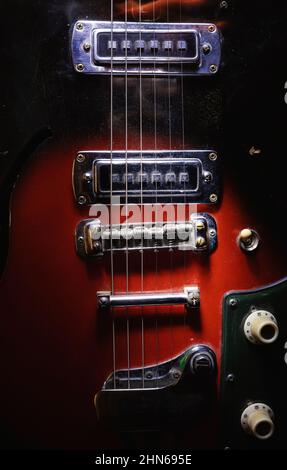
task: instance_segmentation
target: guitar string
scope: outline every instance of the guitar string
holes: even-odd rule
[[[170,174],[172,174],[172,166],[171,161],[172,155],[172,123],[171,118],[172,120],[171,109],[171,90],[170,67],[170,54],[169,43],[168,45],[168,68],[167,66],[168,74],[168,125],[169,145],[170,167]],[[170,314],[170,339],[171,353],[171,358],[173,355],[173,318]],[[172,242],[169,251],[170,269],[170,273],[173,273],[173,253]],[[170,11],[169,10],[169,0],[167,0],[166,9],[167,22],[169,26]],[[171,194],[170,198],[171,208],[171,212],[173,209],[172,182],[172,177],[171,179],[170,186]],[[173,282],[172,284],[172,274],[170,277],[170,289],[172,293]],[[172,308],[170,306],[170,313]],[[170,35],[168,40],[170,41]],[[169,31],[170,33],[170,28]]]
[[[127,67],[128,39],[127,30],[128,26],[127,24],[128,18],[127,14],[128,6],[128,0],[125,0],[125,154],[126,170],[125,193],[126,191],[125,198],[126,209],[128,212],[128,72]],[[126,312],[126,325],[127,347],[128,374],[128,388],[130,388],[130,329],[129,312],[127,307]],[[128,295],[129,289],[129,259],[128,236],[128,215],[126,212],[126,261],[126,292]]]
[[[139,0],[139,32],[140,30],[139,39],[140,54],[139,67],[139,82],[140,104],[140,155],[141,167],[140,171],[141,177],[141,188],[140,192],[141,196],[141,209],[143,209],[143,179],[142,181],[143,163],[142,161],[143,157],[143,130],[142,126],[143,122],[142,95],[142,54],[141,45],[142,35],[141,31],[142,23],[142,2],[143,1]],[[144,320],[143,307],[141,307],[141,334],[142,356],[142,377],[143,389],[145,385],[144,369],[145,365],[145,341]],[[140,253],[141,261],[141,292],[143,292],[144,286],[144,251],[143,246]],[[143,244],[143,234],[142,236],[142,246]]]
[[[157,88],[156,65],[156,51],[155,47],[156,43],[154,43],[154,67],[153,86],[154,108],[154,138],[155,160],[155,171],[157,175],[158,166],[157,141]],[[156,381],[156,386],[158,389],[159,367],[159,340],[158,317],[157,311],[155,308],[155,314],[156,346]],[[157,289],[159,284],[158,267],[158,254],[159,250],[156,245],[156,240],[155,243],[155,276]],[[156,179],[155,202],[157,208],[158,201],[158,184]],[[153,0],[153,23],[155,23],[155,1]],[[154,29],[154,41],[156,41],[156,33]],[[156,216],[155,221],[156,223]]]
[[[183,60],[181,60],[181,80],[180,78],[181,84],[181,111],[182,133],[182,149],[184,153],[185,147],[185,126],[184,103],[184,78],[183,74],[184,70],[183,65]],[[183,256],[183,264],[184,278],[187,279],[187,255],[185,250],[184,249]],[[186,196],[186,182],[184,178],[184,212],[186,212],[187,199]],[[182,22],[182,0],[180,0],[179,9],[179,17],[180,25]],[[183,318],[183,326],[185,332],[186,324],[186,316],[184,313]],[[186,169],[185,160],[184,163],[184,173],[186,173]],[[183,54],[181,49],[181,51],[181,58]],[[185,219],[187,217],[184,217],[184,221]],[[189,215],[189,210],[188,213]]]
[[[110,4],[111,10],[111,62],[110,85],[110,97],[111,95],[110,104],[110,153],[111,157],[110,170],[110,226],[111,228],[110,233],[111,255],[110,259],[111,279],[111,294],[114,294],[114,267],[113,248],[112,225],[112,214],[113,192],[113,97],[114,99],[113,92],[113,24],[114,20],[113,11],[113,0],[111,0]],[[116,324],[114,316],[113,311],[111,311],[112,319],[112,331],[113,353],[113,376],[114,388],[116,388]]]

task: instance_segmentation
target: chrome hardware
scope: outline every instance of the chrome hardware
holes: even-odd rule
[[[165,293],[150,293],[126,294],[116,295],[109,292],[97,292],[98,303],[101,308],[126,307],[150,306],[173,305],[183,305],[187,308],[198,308],[200,304],[200,293],[198,287],[194,286],[189,287],[185,287],[183,292],[177,293],[163,292]]]
[[[248,228],[241,230],[241,231],[238,237],[238,243],[241,249],[248,252],[251,252],[256,250],[259,244],[260,240],[258,233],[254,230],[249,228]]]
[[[211,349],[204,345],[199,345],[192,348],[192,353],[190,359],[190,369],[193,374],[202,377],[208,377],[213,374],[216,370],[216,357],[214,353]]]
[[[214,73],[219,69],[221,54],[221,39],[219,31],[215,25],[206,23],[156,23],[144,22],[140,23],[130,22],[126,23],[122,22],[92,21],[81,20],[75,24],[72,37],[72,56],[75,70],[82,73],[103,74],[111,74],[111,66],[114,74],[122,75],[126,73],[134,75],[141,73],[145,75],[209,75]],[[84,44],[92,44],[90,50],[84,49]],[[83,68],[79,70],[79,64],[82,64]],[[205,44],[209,46],[208,51]]]
[[[141,202],[153,203],[156,199],[158,203],[166,202],[179,203],[216,203],[220,196],[220,166],[218,154],[209,150],[189,150],[185,151],[127,151],[114,151],[111,159],[111,152],[97,151],[81,151],[75,159],[73,173],[74,192],[77,199],[81,196],[85,196],[89,205],[99,202],[110,204],[111,176],[111,166],[112,168],[112,188],[113,196],[122,198],[122,204]]]
[[[108,377],[101,390],[122,390],[163,389],[168,387],[177,385],[181,380],[185,374],[190,376],[191,381],[195,374],[199,378],[205,375],[194,371],[192,368],[188,369],[188,364],[192,363],[197,359],[199,354],[204,355],[209,358],[212,364],[209,370],[209,374],[216,371],[216,356],[212,349],[204,345],[195,345],[185,351],[181,354],[167,361],[142,368],[134,368],[117,370]]]
[[[211,253],[216,249],[217,243],[217,229],[215,220],[209,214],[203,213],[192,214],[189,222],[169,223],[163,223],[127,224],[108,226],[102,225],[99,219],[90,219],[84,220],[76,227],[76,246],[78,254],[82,257],[101,256],[112,249],[115,251],[125,251],[161,249],[177,249],[183,251],[205,252]]]

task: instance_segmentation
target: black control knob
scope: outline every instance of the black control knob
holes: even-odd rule
[[[216,357],[214,352],[208,347],[204,345],[198,345],[193,348],[190,359],[190,369],[193,375],[204,377],[210,377],[215,373],[216,369]]]

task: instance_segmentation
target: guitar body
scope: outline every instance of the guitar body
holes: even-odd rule
[[[251,184],[246,174],[251,156],[242,155],[240,144],[233,154],[230,142],[222,146],[225,84],[221,74],[213,77],[163,78],[156,79],[156,92],[153,78],[141,77],[141,97],[138,77],[128,77],[126,86],[125,77],[114,78],[113,101],[113,132],[111,137],[111,112],[110,77],[85,76],[74,72],[69,51],[71,30],[75,22],[89,15],[89,19],[109,19],[110,9],[109,2],[93,2],[98,8],[82,2],[69,12],[63,2],[63,21],[52,34],[53,44],[44,48],[50,59],[61,40],[60,29],[65,26],[65,52],[55,53],[54,70],[48,77],[52,94],[57,87],[62,89],[62,97],[53,110],[53,120],[58,126],[50,137],[39,144],[23,168],[11,194],[10,213],[9,250],[0,285],[1,313],[1,420],[7,448],[44,449],[98,449],[131,447],[182,448],[218,448],[223,444],[220,440],[222,365],[222,331],[224,296],[231,291],[247,291],[277,282],[286,275],[287,250],[283,231],[275,230],[268,207],[265,213],[256,206],[260,180]],[[77,204],[73,190],[72,172],[75,159],[79,152],[96,151],[111,152],[111,139],[113,151],[162,151],[215,149],[220,164],[222,193],[218,204],[196,204],[196,212],[209,214],[216,220],[218,244],[213,254],[173,250],[122,251],[111,254],[83,259],[76,251],[75,230],[80,222],[90,218],[90,206]],[[150,415],[150,429],[125,429],[124,417],[119,414],[120,423],[110,426],[98,419],[94,400],[113,370],[142,368],[166,362],[196,345],[207,345],[216,355],[216,368],[208,410],[202,409],[194,421],[163,426],[166,417]],[[195,310],[173,305],[111,309],[100,308],[97,297],[98,292],[130,293],[181,292],[185,286],[200,286],[200,307]],[[253,228],[261,239],[258,248],[250,253],[238,247],[238,235],[245,228]],[[191,6],[184,2],[181,21],[214,21],[214,6],[190,13]],[[179,10],[175,2],[171,2],[169,21],[179,22]],[[157,14],[157,21],[167,21],[165,8]],[[123,14],[115,10],[115,20],[124,21]],[[153,20],[148,7],[143,21]],[[130,19],[136,21],[137,10],[131,10]],[[157,103],[157,121],[155,129],[154,107]],[[125,112],[128,116],[127,135],[125,131]],[[131,399],[135,414],[137,400]],[[49,61],[42,56],[45,70]]]

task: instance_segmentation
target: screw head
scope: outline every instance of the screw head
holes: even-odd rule
[[[203,176],[204,178],[204,182],[206,183],[210,183],[212,180],[212,174],[209,172],[205,172]]]
[[[249,155],[253,157],[259,156],[259,158],[262,154],[262,150],[261,149],[254,146],[252,146],[249,151]]]
[[[84,69],[85,68],[83,64],[80,63],[76,65],[76,69],[78,72],[82,72]]]
[[[92,181],[92,177],[91,173],[88,173],[88,172],[83,175],[83,180],[87,183],[91,183]]]
[[[198,238],[197,236],[196,243],[196,247],[198,248],[202,248],[206,246],[206,241],[204,237],[200,236]]]
[[[216,237],[216,231],[213,229],[212,228],[209,232],[209,236],[212,238]]]
[[[216,203],[218,200],[218,196],[215,194],[211,194],[209,198],[210,202],[212,203]]]
[[[212,161],[216,161],[218,157],[217,153],[213,152],[209,154],[209,160]]]
[[[229,301],[229,305],[234,308],[236,307],[238,302],[237,303],[237,299],[233,298],[232,297]]]
[[[78,197],[78,203],[79,205],[83,205],[86,204],[87,200],[85,196],[82,195]]]
[[[88,43],[84,43],[83,46],[83,48],[85,52],[89,52],[91,48],[91,45]]]
[[[196,227],[197,231],[201,231],[204,230],[205,226],[204,222],[199,220],[199,221],[196,222]]]
[[[85,160],[85,156],[82,154],[78,154],[78,155],[76,159],[78,163],[83,163]]]
[[[99,298],[99,303],[100,307],[105,308],[106,306],[107,308],[109,304],[109,300],[108,297],[103,296]]]
[[[211,45],[208,43],[204,43],[202,47],[203,52],[206,54],[210,53],[211,49]]]
[[[76,24],[76,28],[78,31],[82,31],[84,28],[83,23],[79,22]]]
[[[230,373],[232,374],[228,374],[226,378],[227,382],[232,383],[235,381],[235,377],[234,374]]]
[[[224,0],[220,2],[220,8],[223,9],[227,9],[228,7],[229,6],[227,1]]]
[[[209,69],[211,73],[215,74],[218,70],[218,69],[217,65],[213,64],[211,64]]]
[[[101,251],[101,249],[102,247],[100,242],[95,242],[93,245],[94,249],[97,251]]]
[[[178,380],[181,376],[181,372],[179,370],[175,369],[171,369],[170,374],[171,372],[172,377],[176,380]]]
[[[210,33],[214,33],[216,30],[216,26],[214,25],[210,25],[208,26],[208,30]]]
[[[145,378],[149,380],[152,379],[153,379],[154,375],[152,371],[147,371],[145,375]]]
[[[83,244],[84,242],[84,238],[85,237],[81,236],[79,237],[78,238],[78,243]]]

